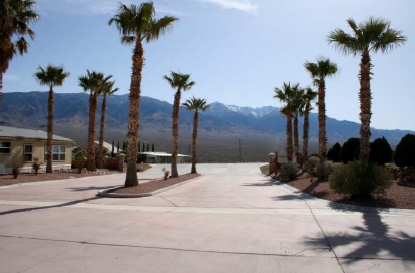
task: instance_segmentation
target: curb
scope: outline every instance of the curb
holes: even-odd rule
[[[319,198],[308,194],[301,191],[294,187],[292,187],[282,182],[275,179],[271,179],[273,184],[280,187],[287,192],[293,195],[299,196],[301,198],[306,202],[310,201],[319,203],[324,204],[328,206],[334,210],[337,210],[347,212],[351,212],[370,213],[374,214],[403,215],[415,216],[415,209],[407,209],[385,208],[371,207],[339,203]],[[320,208],[310,208],[313,210],[317,210]]]
[[[198,176],[198,177],[184,181],[180,183],[172,185],[168,187],[162,188],[155,191],[149,193],[139,194],[127,194],[113,193],[109,193],[109,191],[121,188],[123,188],[122,186],[120,187],[116,187],[104,190],[98,192],[96,196],[104,197],[117,198],[137,198],[153,196],[160,193],[171,189],[185,184],[203,177],[203,175]]]

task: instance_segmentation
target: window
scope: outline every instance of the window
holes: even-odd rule
[[[11,152],[11,142],[9,141],[0,141],[0,154],[10,154]]]
[[[24,144],[24,150],[23,148],[24,153],[23,158],[24,162],[31,162],[32,160],[33,149],[33,145],[31,144]]]
[[[53,145],[52,148],[52,161],[65,161],[65,146],[63,145]]]

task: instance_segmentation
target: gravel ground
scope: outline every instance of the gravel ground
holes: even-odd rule
[[[384,196],[380,196],[373,199],[366,199],[362,200],[358,199],[350,199],[347,195],[342,195],[332,192],[329,186],[329,182],[323,182],[314,180],[310,183],[310,178],[300,178],[300,179],[285,183],[313,196],[324,199],[341,203],[374,207],[390,208],[411,209],[415,209],[415,188],[395,184],[390,188],[389,188]]]
[[[112,193],[131,194],[140,194],[149,193],[159,189],[167,187],[186,181],[200,176],[200,174],[184,174],[186,175],[182,175],[177,178],[170,178],[166,180],[163,179],[159,180],[152,181],[145,183],[137,185],[139,186],[124,188],[117,188],[119,189],[108,191]]]

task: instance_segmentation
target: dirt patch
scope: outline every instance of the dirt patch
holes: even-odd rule
[[[145,183],[137,185],[139,186],[124,188],[120,188],[113,190],[108,191],[109,193],[126,194],[143,194],[148,193],[167,187],[186,181],[200,176],[200,174],[184,174],[186,175],[182,175],[177,178],[170,178],[166,180],[163,179],[159,180],[152,181]]]
[[[95,172],[84,171],[82,174],[78,174],[76,170],[68,170],[58,171],[51,173],[39,173],[37,176],[33,173],[25,173],[19,174],[15,180],[13,175],[0,175],[0,186],[12,185],[15,184],[37,182],[55,180],[73,179],[78,178],[85,177],[106,175],[115,174],[120,174],[120,172],[103,169],[104,170],[98,170]]]
[[[310,178],[301,177],[300,179],[294,181],[286,182],[289,185],[313,196],[327,200],[341,203],[373,207],[390,208],[411,209],[415,209],[415,188],[408,187],[394,184],[389,188],[384,196],[379,196],[372,199],[350,199],[349,196],[334,193],[329,186],[329,182],[323,182],[314,180],[310,183]]]

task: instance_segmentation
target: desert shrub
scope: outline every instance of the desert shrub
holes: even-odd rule
[[[358,159],[359,158],[360,148],[360,139],[358,138],[349,138],[343,145],[340,156],[341,160],[343,163],[347,163],[350,161],[354,161]]]
[[[342,148],[340,144],[337,141],[329,150],[327,154],[327,159],[332,161],[335,162],[340,162],[340,156]]]
[[[17,180],[18,175],[20,174],[20,170],[18,166],[14,164],[13,165],[12,170],[12,174],[15,180],[16,178]]]
[[[297,167],[296,163],[290,162],[283,165],[282,166],[279,171],[280,177],[281,180],[288,181],[297,179],[299,169]]]
[[[310,156],[312,157],[309,157],[305,165],[305,169],[308,174],[312,176],[316,176],[317,174],[317,166],[319,165],[320,161],[319,157],[314,156]]]
[[[38,157],[34,157],[33,159],[32,168],[34,171],[36,176],[37,175],[39,170],[42,163],[38,161],[40,160],[39,159]]]
[[[334,170],[334,163],[331,161],[325,161],[323,162],[318,164],[317,168],[316,175],[320,181],[327,181],[329,177],[329,176]]]
[[[329,184],[331,189],[337,193],[350,195],[353,198],[369,198],[374,195],[379,194],[383,194],[392,184],[391,176],[390,175],[385,168],[378,166],[374,163],[370,162],[355,161],[335,168],[333,172],[329,177]]]
[[[392,162],[393,151],[390,145],[387,140],[383,137],[382,138],[378,138],[373,141],[370,145],[370,149],[369,160],[371,162],[377,163],[379,165],[383,165],[388,162]]]
[[[411,167],[409,168],[415,167],[415,134],[406,134],[401,140],[397,146],[396,149],[394,157],[396,165],[399,167]]]

